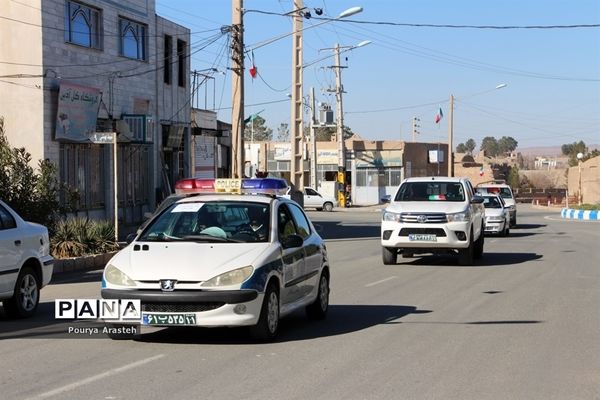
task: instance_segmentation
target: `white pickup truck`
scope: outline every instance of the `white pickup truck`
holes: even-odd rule
[[[319,211],[323,210],[328,212],[333,211],[333,207],[337,202],[335,198],[328,196],[321,195],[320,193],[313,189],[309,187],[305,187],[303,193],[304,208],[314,208]],[[289,189],[287,194],[282,197],[290,198]]]
[[[448,177],[421,177],[419,178],[409,178],[403,181],[383,214],[381,229],[382,258],[384,264],[395,264],[399,253],[406,257],[411,257],[415,254],[432,253],[458,253],[460,265],[470,265],[483,255],[485,214],[482,197],[476,196],[473,187],[468,179]]]

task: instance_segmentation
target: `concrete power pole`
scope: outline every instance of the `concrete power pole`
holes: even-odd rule
[[[336,136],[338,143],[338,202],[341,207],[345,207],[346,203],[345,188],[346,179],[345,178],[346,163],[345,156],[345,144],[343,134],[343,101],[342,97],[343,91],[343,87],[341,81],[341,76],[340,49],[339,44],[336,44],[334,49],[335,53],[335,59],[336,65],[334,66],[336,73],[336,106],[337,110],[336,121]]]
[[[231,120],[232,126],[232,145],[231,157],[232,171],[231,178],[242,178],[244,175],[244,145],[243,141],[244,131],[244,73],[243,28],[243,0],[232,0],[232,67],[232,116]]]
[[[303,66],[303,35],[302,31],[303,27],[303,18],[302,13],[298,11],[304,9],[302,0],[294,0],[293,23],[293,52],[292,56],[291,121],[290,139],[291,143],[290,184],[297,190],[303,190],[304,184],[303,145]]]
[[[310,124],[310,140],[311,144],[310,167],[310,184],[313,189],[318,190],[317,173],[317,149],[315,129],[316,121],[316,110],[315,91],[314,87],[311,87],[310,98],[311,117]]]
[[[420,119],[417,117],[413,117],[412,122],[412,142],[416,142],[416,135],[420,133],[417,128],[419,128],[418,122],[420,122]]]
[[[449,122],[448,135],[448,161],[447,159],[448,165],[448,177],[454,177],[453,148],[453,120],[454,100],[454,96],[450,95],[449,115],[448,124]]]

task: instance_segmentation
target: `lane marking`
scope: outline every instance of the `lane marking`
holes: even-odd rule
[[[141,360],[116,368],[112,369],[102,373],[81,380],[49,391],[33,397],[32,399],[42,399],[58,395],[88,384],[120,373],[140,366],[165,357],[165,354],[161,354]]]
[[[365,287],[371,287],[388,281],[397,278],[397,276],[392,276],[375,282],[370,283],[365,285]]]

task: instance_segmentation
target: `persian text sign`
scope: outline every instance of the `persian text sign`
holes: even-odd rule
[[[87,141],[92,133],[96,132],[97,118],[101,95],[99,89],[77,85],[61,81],[58,99],[58,106],[56,122],[55,138],[76,141]]]

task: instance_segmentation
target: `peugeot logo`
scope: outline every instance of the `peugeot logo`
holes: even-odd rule
[[[427,216],[425,215],[419,215],[417,218],[417,222],[422,223],[428,222],[427,221]]]
[[[169,292],[174,290],[176,281],[174,280],[160,280],[160,287],[162,291]]]

